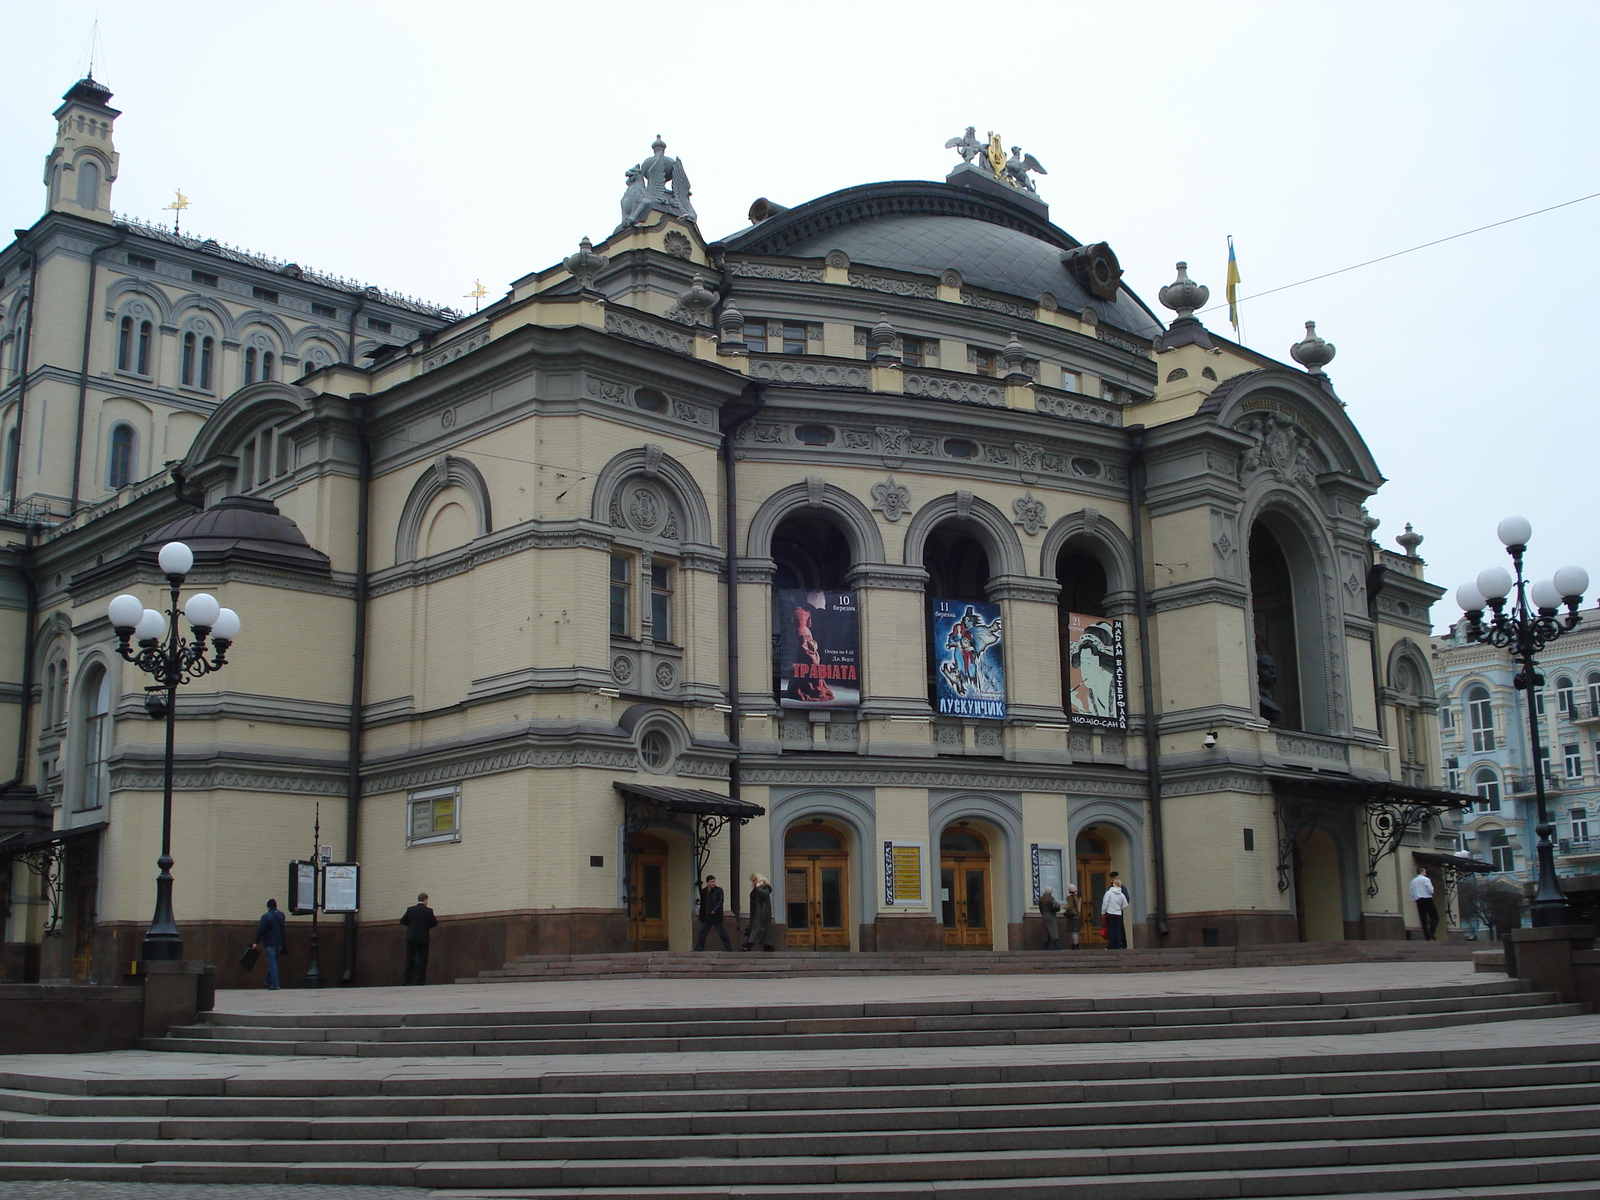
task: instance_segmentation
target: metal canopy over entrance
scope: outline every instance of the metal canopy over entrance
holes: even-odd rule
[[[1450,855],[1414,850],[1411,855],[1415,863],[1439,871],[1444,898],[1446,920],[1452,924],[1456,923],[1457,917],[1455,904],[1458,884],[1461,877],[1473,874],[1489,874],[1495,871],[1493,864],[1461,855]]]
[[[702,790],[645,785],[614,780],[614,786],[622,796],[624,807],[624,877],[627,881],[627,906],[630,914],[641,900],[634,888],[638,836],[652,825],[660,823],[679,825],[674,817],[687,816],[694,868],[694,881],[697,887],[709,860],[711,840],[733,820],[742,825],[754,818],[765,815],[765,809],[757,804]]]
[[[1464,810],[1476,801],[1476,796],[1402,784],[1388,780],[1333,779],[1285,772],[1268,774],[1276,802],[1279,830],[1278,859],[1279,891],[1287,891],[1292,885],[1293,848],[1297,837],[1317,827],[1327,815],[1360,807],[1365,813],[1368,836],[1367,891],[1370,896],[1378,895],[1377,868],[1382,859],[1395,852],[1407,834],[1419,828],[1426,818],[1455,810]]]

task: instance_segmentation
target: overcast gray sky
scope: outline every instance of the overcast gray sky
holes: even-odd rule
[[[684,161],[707,238],[736,231],[757,195],[790,205],[849,185],[887,179],[942,179],[954,157],[941,146],[970,123],[1022,146],[1050,171],[1038,184],[1056,223],[1080,240],[1110,242],[1132,288],[1152,305],[1178,259],[1222,301],[1227,235],[1235,236],[1245,296],[1600,191],[1596,128],[1600,4],[1588,3],[1001,3],[586,3],[229,3],[0,0],[9,55],[0,82],[0,219],[25,228],[43,211],[42,163],[53,138],[52,108],[87,63],[91,23],[100,16],[96,77],[114,89],[121,168],[113,200],[118,211],[156,221],[179,186],[192,199],[184,230],[459,308],[478,277],[491,294],[615,227],[624,168],[645,156],[657,132]],[[1389,481],[1371,503],[1384,546],[1413,521],[1434,581],[1449,587],[1504,559],[1493,526],[1514,510],[1533,521],[1532,574],[1577,561],[1600,579],[1593,459],[1600,423],[1590,327],[1600,273],[1600,198],[1244,304],[1245,341],[1283,360],[1309,317],[1339,350],[1329,372]],[[1433,611],[1437,628],[1457,615],[1449,595]],[[1225,310],[1202,317],[1226,333]]]

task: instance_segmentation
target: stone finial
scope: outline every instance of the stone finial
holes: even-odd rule
[[[595,278],[610,260],[594,251],[591,240],[586,236],[581,239],[579,251],[563,259],[563,266],[569,271],[581,290],[592,290]]]
[[[1158,293],[1158,298],[1163,305],[1177,312],[1179,319],[1192,319],[1195,309],[1204,306],[1210,297],[1209,288],[1190,279],[1187,274],[1187,263],[1181,261],[1176,264],[1176,278],[1174,282],[1161,288]]]
[[[1028,378],[1025,371],[1026,352],[1017,335],[1014,331],[1005,346],[1001,349],[999,357],[1007,378],[1019,377],[1025,380]]]
[[[1315,322],[1308,320],[1305,324],[1306,338],[1290,347],[1290,355],[1311,374],[1318,375],[1323,374],[1323,368],[1335,358],[1336,347],[1316,334]]]
[[[1396,536],[1394,540],[1402,547],[1408,557],[1417,557],[1417,548],[1424,540],[1424,536],[1415,532],[1411,523],[1406,522],[1403,533]]]
[[[689,325],[701,326],[710,325],[710,314],[716,303],[716,294],[709,289],[703,276],[696,274],[689,288],[678,295],[677,303]]]
[[[886,313],[880,313],[878,321],[872,328],[868,336],[869,350],[869,358],[874,360],[898,358],[895,352],[896,331],[889,321]]]
[[[719,352],[729,353],[742,352],[746,349],[744,338],[744,328],[745,320],[742,313],[731,300],[725,303],[717,322]]]

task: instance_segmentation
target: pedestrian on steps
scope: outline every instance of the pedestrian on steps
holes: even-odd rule
[[[430,931],[438,925],[437,917],[427,903],[429,898],[427,893],[419,893],[416,904],[407,909],[400,919],[400,924],[405,927],[405,960],[403,980],[405,984],[424,985],[429,954]]]
[[[278,909],[275,898],[266,901],[266,909],[259,921],[253,948],[262,952],[266,960],[265,987],[270,990],[280,990],[278,961],[286,946],[286,919],[284,913]]]
[[[1077,885],[1069,883],[1063,906],[1062,919],[1074,950],[1080,948],[1080,932],[1083,914],[1081,897]]]
[[[1439,917],[1434,899],[1434,886],[1423,865],[1418,865],[1416,874],[1410,884],[1410,894],[1414,901],[1417,909],[1424,940],[1435,940],[1435,935],[1439,922]]]
[[[758,873],[752,872],[749,877],[752,887],[749,897],[750,921],[742,949],[748,951],[759,944],[764,952],[773,952],[772,935],[772,886],[766,878]]]
[[[707,875],[700,890],[699,928],[693,949],[698,952],[704,949],[707,936],[711,929],[715,929],[725,949],[732,952],[731,942],[723,925],[724,915],[725,893],[716,883],[715,877]]]
[[[1128,945],[1125,924],[1124,913],[1130,905],[1130,901],[1117,873],[1112,871],[1109,884],[1101,899],[1101,910],[1107,934],[1107,948],[1111,950],[1126,949]]]
[[[1047,886],[1042,889],[1038,899],[1037,905],[1043,919],[1045,949],[1061,950],[1058,916],[1062,906],[1054,898],[1052,888]]]

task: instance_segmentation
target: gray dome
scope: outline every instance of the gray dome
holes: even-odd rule
[[[1126,286],[1110,302],[1094,295],[1063,263],[1062,254],[1081,244],[1048,221],[1014,203],[952,185],[917,181],[866,185],[825,196],[772,217],[725,240],[729,251],[820,259],[832,250],[842,251],[855,264],[933,276],[953,267],[967,284],[1033,301],[1042,292],[1050,292],[1063,310],[1076,312],[1089,307],[1108,325],[1147,337],[1160,336],[1164,326]]]
[[[329,575],[331,566],[328,557],[311,547],[295,523],[264,498],[236,495],[226,497],[212,507],[171,522],[145,540],[137,552],[140,557],[153,559],[163,545],[174,540],[184,542],[194,553],[197,564],[241,559],[291,569]]]

